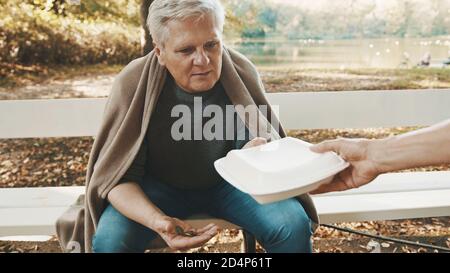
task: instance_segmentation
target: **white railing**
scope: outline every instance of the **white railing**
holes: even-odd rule
[[[267,96],[271,104],[279,107],[280,120],[286,129],[353,128],[382,127],[411,126],[420,126],[429,125],[445,119],[450,118],[450,89],[434,90],[378,91],[355,91],[321,92],[268,93]],[[85,99],[19,100],[0,101],[0,138],[53,137],[63,136],[67,137],[84,136],[94,136],[100,125],[106,98],[87,98]]]

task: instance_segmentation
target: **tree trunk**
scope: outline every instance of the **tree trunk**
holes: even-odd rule
[[[140,11],[142,34],[141,42],[142,50],[142,54],[144,55],[148,54],[152,49],[153,51],[153,41],[148,28],[146,24],[146,19],[147,21],[149,7],[153,1],[154,0],[141,0]]]

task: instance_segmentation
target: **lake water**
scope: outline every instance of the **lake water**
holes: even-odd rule
[[[432,38],[393,38],[371,39],[343,40],[298,40],[276,39],[250,39],[233,42],[228,40],[227,44],[236,49],[248,57],[258,66],[279,66],[297,68],[384,68],[410,67],[415,66],[428,52],[431,56],[431,66],[436,67],[442,67],[442,62],[450,57],[450,37],[436,37]]]

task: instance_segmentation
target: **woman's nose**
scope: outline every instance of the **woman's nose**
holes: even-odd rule
[[[204,50],[198,50],[200,51],[196,51],[194,58],[194,65],[202,66],[210,64],[209,63],[209,59],[207,55]]]

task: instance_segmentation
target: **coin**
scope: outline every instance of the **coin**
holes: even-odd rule
[[[180,226],[176,226],[176,233],[179,235],[189,237],[193,237],[197,235],[194,231],[184,231]]]

